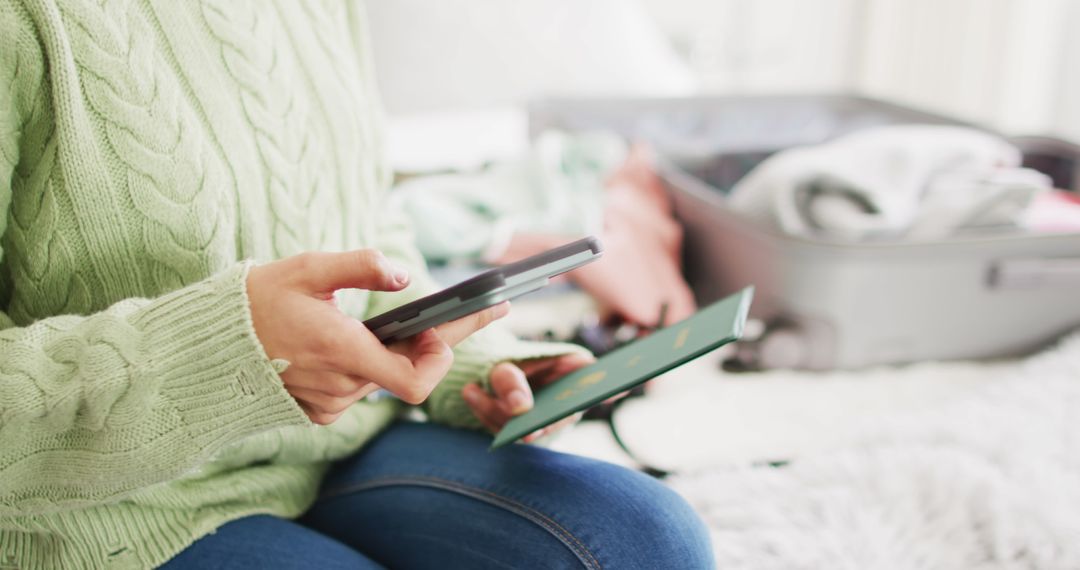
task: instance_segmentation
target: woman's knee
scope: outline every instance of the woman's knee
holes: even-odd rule
[[[583,460],[579,472],[571,475],[579,487],[577,506],[591,511],[581,519],[586,521],[582,534],[586,536],[590,547],[604,567],[633,568],[679,568],[683,569],[714,568],[713,555],[708,530],[698,515],[683,498],[659,481],[643,474],[610,464]]]
[[[551,557],[557,553],[570,555],[566,567],[638,568],[711,568],[713,564],[708,532],[694,510],[678,495],[651,477],[611,464],[528,445],[509,446],[494,453],[487,451],[490,440],[477,434],[427,425],[400,424],[366,449],[363,458],[341,466],[327,481],[322,502],[312,511],[312,520],[336,521],[338,514],[379,511],[374,519],[384,523],[391,517],[402,516],[401,526],[415,525],[418,519],[431,522],[431,534],[459,535],[471,522],[460,517],[473,506],[476,525],[467,532],[476,541],[497,550],[502,535],[518,533],[516,544],[529,552],[528,559],[546,560],[544,567],[560,567]],[[380,545],[389,543],[376,527],[361,533],[367,538],[377,538]],[[325,528],[359,528],[335,523]],[[406,504],[417,510],[407,515]]]

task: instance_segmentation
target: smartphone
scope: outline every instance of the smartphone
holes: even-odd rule
[[[428,329],[542,288],[551,278],[596,260],[602,255],[602,246],[595,237],[590,236],[513,263],[491,269],[441,291],[414,301],[364,321],[364,325],[384,344],[407,338]]]

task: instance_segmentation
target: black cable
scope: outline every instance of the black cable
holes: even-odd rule
[[[585,412],[584,419],[603,421],[608,427],[616,443],[630,459],[639,465],[639,470],[646,474],[659,479],[663,479],[669,476],[671,472],[651,465],[639,458],[628,446],[620,435],[616,426],[614,418],[617,411],[625,402],[635,398],[643,397],[645,393],[643,386],[638,386],[630,391],[627,395],[613,402],[600,404],[591,408]]]

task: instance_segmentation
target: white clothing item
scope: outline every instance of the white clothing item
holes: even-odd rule
[[[905,124],[856,132],[820,145],[790,149],[771,156],[735,185],[729,198],[730,208],[789,234],[855,241],[882,239],[940,239],[967,230],[1015,227],[1035,196],[1051,187],[1049,178],[1033,170],[1021,168],[1021,152],[998,137],[969,128]]]

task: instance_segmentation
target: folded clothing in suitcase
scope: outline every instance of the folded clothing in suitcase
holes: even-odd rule
[[[570,130],[606,129],[654,143],[661,157],[661,169],[686,234],[685,268],[700,303],[708,303],[752,283],[759,290],[753,316],[766,324],[763,335],[739,349],[744,361],[751,366],[825,369],[942,359],[1003,357],[1035,350],[1080,325],[1080,304],[1075,301],[1080,286],[1080,233],[1032,234],[1017,232],[956,236],[945,239],[859,243],[787,235],[749,220],[729,207],[724,194],[756,165],[775,152],[798,145],[815,144],[873,126],[900,124],[971,125],[878,101],[849,97],[796,97],[786,96],[604,101],[549,101],[532,106],[529,127],[534,133],[551,128]],[[1016,139],[1028,166],[1056,165],[1049,174],[1057,187],[1076,189],[1080,182],[1074,178],[1080,153],[1073,145],[1049,139]]]

